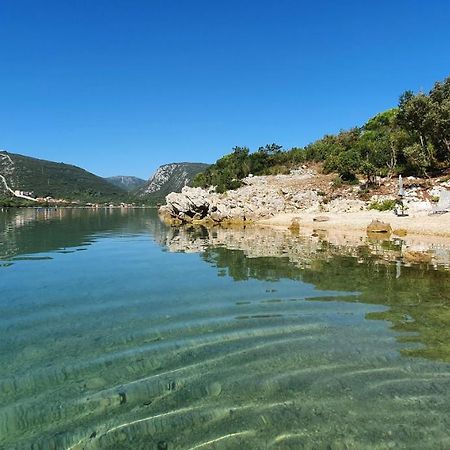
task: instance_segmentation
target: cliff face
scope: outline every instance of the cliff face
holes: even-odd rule
[[[181,192],[182,188],[191,184],[195,176],[207,168],[209,164],[197,163],[189,163],[183,162],[181,163],[172,163],[160,166],[147,183],[136,191],[136,196],[142,199],[156,203],[164,201],[166,195],[172,192]]]

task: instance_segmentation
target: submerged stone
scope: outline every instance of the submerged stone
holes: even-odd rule
[[[219,396],[222,390],[222,387],[220,383],[218,382],[214,382],[207,386],[206,390],[208,395],[213,396]]]

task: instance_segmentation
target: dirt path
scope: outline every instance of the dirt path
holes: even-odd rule
[[[4,176],[2,175],[0,175],[0,179],[2,180],[5,187],[12,195],[18,198],[20,198],[36,202],[38,201],[34,198],[21,194],[17,194],[14,190],[10,188]]]

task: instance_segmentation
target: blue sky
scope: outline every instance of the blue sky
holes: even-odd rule
[[[102,176],[121,174],[147,177],[161,164],[176,161],[197,161],[212,162],[236,145],[246,145],[253,149],[274,141],[286,147],[302,146],[328,133],[363,123],[374,114],[396,105],[400,94],[405,90],[429,89],[433,83],[450,75],[450,2],[430,0],[328,1],[146,0],[44,1],[0,0],[0,148],[36,157],[76,164]]]

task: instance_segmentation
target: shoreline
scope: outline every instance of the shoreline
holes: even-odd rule
[[[278,227],[287,229],[291,226],[294,219],[298,222],[300,231],[304,228],[330,231],[353,232],[362,232],[367,233],[367,226],[374,220],[378,220],[388,224],[392,227],[392,234],[396,235],[398,230],[403,230],[398,235],[404,234],[419,237],[436,237],[450,239],[450,213],[429,215],[429,212],[418,212],[402,217],[397,216],[391,212],[382,212],[371,210],[364,210],[357,212],[319,213],[304,212],[300,211],[297,213],[283,213],[277,214],[270,218],[255,221],[255,224],[261,225]],[[381,237],[390,233],[379,233]],[[314,219],[320,219],[316,222]]]

